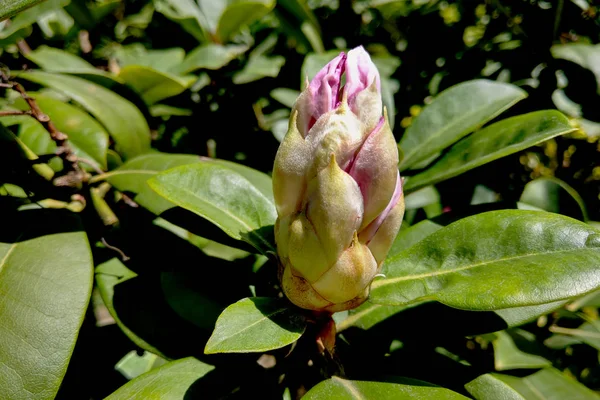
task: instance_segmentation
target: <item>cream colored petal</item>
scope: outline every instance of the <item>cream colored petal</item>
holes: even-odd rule
[[[311,158],[310,150],[308,145],[296,127],[295,122],[298,113],[292,115],[289,129],[278,150],[275,159],[272,178],[275,203],[279,217],[285,216],[299,210],[306,186],[306,182],[305,173],[310,162]]]
[[[347,302],[359,296],[371,282],[377,270],[377,264],[368,247],[359,242],[356,236],[351,247],[342,253],[335,265],[331,268],[317,281],[312,284],[313,287],[322,297],[335,304]]]
[[[299,213],[291,222],[289,229],[289,237],[287,253],[291,264],[300,274],[310,282],[317,280],[322,275],[326,272],[330,265],[323,247],[311,223],[306,217],[304,213]]]
[[[361,224],[363,211],[363,199],[357,184],[347,173],[341,170],[335,160],[335,156],[331,155],[330,162],[327,168],[323,169],[314,179],[310,181],[307,190],[307,199],[306,214],[322,244],[330,265],[336,262],[340,254],[351,244],[354,233]]]
[[[403,194],[398,202],[388,214],[379,228],[368,244],[370,250],[379,265],[384,261],[397,235],[401,225],[405,209],[404,198]],[[361,238],[359,234],[359,241]]]
[[[285,266],[281,283],[283,291],[286,296],[292,303],[301,308],[319,311],[331,305],[331,303],[318,294],[312,287],[309,282],[301,277],[294,274],[291,266]]]
[[[382,98],[377,86],[377,82],[373,81],[369,87],[364,90],[359,92],[355,97],[350,99],[349,107],[355,113],[363,124],[367,133],[372,131],[378,123],[382,115],[382,106],[383,108]]]

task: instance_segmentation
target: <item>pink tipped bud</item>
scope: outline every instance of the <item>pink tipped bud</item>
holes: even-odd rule
[[[379,74],[369,55],[361,46],[345,54],[340,54],[322,69],[299,96],[293,108],[289,130],[278,151],[273,170],[273,185],[278,216],[274,231],[283,272],[281,282],[284,293],[296,306],[314,310],[332,312],[355,308],[367,299],[371,282],[385,257],[399,229],[404,210],[401,181],[398,171],[398,149],[386,115],[382,115],[382,105]],[[341,87],[342,77],[346,73],[346,85]]]

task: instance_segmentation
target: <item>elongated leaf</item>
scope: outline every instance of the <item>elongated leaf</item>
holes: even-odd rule
[[[94,66],[83,59],[75,55],[64,50],[43,45],[24,55],[30,60],[37,64],[41,68],[47,71],[60,72],[64,73],[71,71],[95,73],[99,71]]]
[[[130,66],[140,66],[147,67],[153,70],[170,73],[172,69],[177,67],[183,60],[185,56],[185,50],[178,47],[163,49],[146,49],[142,43],[133,43],[129,45],[118,47],[114,52],[114,56],[122,68]]]
[[[216,31],[217,36],[222,43],[226,42],[243,27],[257,21],[271,11],[275,6],[276,0],[239,0],[235,1],[227,1],[228,5],[224,10],[220,17]]]
[[[381,322],[409,308],[417,306],[419,303],[403,306],[383,306],[378,304],[374,304],[370,302],[365,302],[360,306],[349,311],[348,317],[336,324],[337,333],[354,326],[366,330],[371,328]]]
[[[361,400],[365,399],[390,400],[418,400],[425,399],[448,400],[466,400],[467,398],[460,394],[445,388],[430,386],[400,384],[383,382],[353,381],[334,377],[316,385],[302,398],[306,400],[328,399],[345,400]]]
[[[407,179],[404,187],[405,191],[411,192],[423,187],[434,184],[461,174],[476,167],[522,150],[554,137],[574,131],[568,120],[561,112],[553,110],[535,112],[506,119],[491,125],[473,134],[456,144],[438,161],[434,165],[423,172]]]
[[[274,247],[270,240],[261,229],[273,230],[269,226],[275,223],[276,215],[274,204],[244,176],[229,168],[215,164],[201,163],[174,168],[159,174],[148,181],[151,188],[171,202],[181,207],[197,214],[216,225],[233,238],[246,241],[262,252],[273,251]]]
[[[150,189],[146,181],[161,171],[179,166],[201,162],[214,164],[229,168],[240,174],[250,181],[264,196],[273,201],[272,184],[269,176],[261,172],[236,163],[223,160],[206,158],[185,154],[152,153],[137,157],[128,161],[117,169],[95,179],[105,179],[119,190],[136,193],[136,202],[158,215],[175,205],[160,196]]]
[[[407,169],[432,156],[449,146],[495,117],[513,105],[527,96],[526,92],[513,85],[485,80],[472,80],[452,87],[444,91],[429,105],[425,107],[404,134],[399,144],[404,153],[404,157],[401,163],[401,170]]]
[[[258,297],[243,299],[226,308],[218,318],[215,329],[205,348],[205,353],[209,354],[216,353],[236,353],[261,352],[281,348],[298,340],[304,331],[306,323],[298,309],[279,299]]]
[[[27,211],[7,224],[3,224],[0,242],[0,353],[0,391],[3,399],[11,400],[36,399],[50,399],[55,397],[67,368],[87,307],[91,293],[93,264],[89,244],[76,216],[54,210],[52,214],[38,211]]]
[[[119,72],[119,76],[125,83],[133,88],[142,98],[146,104],[150,105],[167,98],[179,95],[192,85],[196,80],[195,76],[187,76],[181,77],[162,72],[149,67],[136,65],[123,67]]]
[[[0,3],[0,21],[1,21],[14,15],[23,10],[33,6],[43,0],[13,0],[11,1],[4,1]]]
[[[556,369],[550,368],[546,368],[526,377],[522,378],[500,374],[487,374],[479,377],[464,386],[477,400],[487,400],[491,398],[499,398],[511,400],[532,399],[557,400],[599,400],[600,396],[590,390],[580,383],[566,376]]]
[[[199,69],[203,69],[216,70],[221,68],[248,50],[248,46],[242,45],[223,45],[211,43],[202,45],[191,51],[179,65],[172,68],[170,72],[178,74],[186,74]]]
[[[215,368],[192,357],[189,357],[168,363],[159,368],[150,371],[131,381],[106,398],[108,400],[137,399],[136,398],[170,400],[180,400],[186,397],[193,383]]]
[[[134,104],[103,87],[83,79],[71,76],[35,71],[19,73],[19,77],[50,87],[63,93],[82,105],[104,125],[117,144],[117,148],[125,157],[130,158],[149,151],[150,147],[150,134],[148,125],[142,114]]]
[[[58,130],[68,135],[68,143],[73,149],[76,155],[87,160],[95,162],[96,166],[102,169],[106,169],[106,157],[108,146],[108,134],[98,122],[87,113],[78,108],[51,97],[38,94],[34,96],[38,105],[43,112],[48,115]],[[14,105],[19,108],[25,110],[29,108],[25,102],[20,100]],[[50,136],[47,132],[45,136]]]
[[[386,278],[377,280],[373,283],[370,299],[374,303],[386,305],[401,305],[423,300],[435,300],[456,308],[475,310],[492,310],[548,303],[577,296],[592,291],[600,286],[600,232],[586,224],[560,215],[543,212],[516,210],[504,210],[483,213],[460,220],[434,233],[410,248],[385,261],[382,270]]]

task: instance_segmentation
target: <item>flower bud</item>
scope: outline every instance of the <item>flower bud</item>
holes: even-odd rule
[[[293,107],[288,131],[278,150],[273,169],[273,188],[278,217],[275,227],[275,238],[282,271],[281,281],[284,294],[297,306],[311,310],[333,312],[355,308],[367,299],[371,283],[385,258],[400,227],[404,211],[402,183],[398,170],[398,149],[385,112],[382,108],[379,73],[365,49],[358,47],[333,59],[313,79],[299,96]],[[346,82],[342,88],[342,77],[345,73]]]

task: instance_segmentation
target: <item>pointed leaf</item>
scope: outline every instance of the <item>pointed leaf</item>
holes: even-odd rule
[[[401,163],[401,170],[412,167],[434,155],[481,126],[527,96],[526,92],[513,85],[486,80],[472,80],[452,87],[444,91],[429,105],[425,107],[404,134],[399,144],[404,154],[404,158]]]
[[[226,308],[218,318],[215,329],[205,348],[205,354],[220,353],[235,353],[262,352],[283,347],[292,343],[299,339],[306,327],[306,322],[299,309],[280,299],[255,297],[243,299]]]
[[[353,381],[335,377],[321,382],[304,395],[303,400],[331,399],[342,400],[362,400],[366,399],[389,400],[418,400],[425,399],[448,400],[465,400],[469,398],[445,388],[432,386],[400,384],[383,382]]]
[[[106,88],[77,77],[37,71],[22,72],[17,76],[54,89],[63,93],[82,105],[104,125],[117,144],[117,148],[125,157],[130,158],[149,151],[150,147],[150,132],[146,120],[140,111],[134,104]]]
[[[274,246],[262,228],[268,229],[272,233],[270,226],[274,224],[277,216],[273,202],[267,197],[243,175],[227,167],[211,163],[200,163],[174,168],[161,173],[151,179],[147,182],[157,193],[173,203],[197,214],[216,225],[233,238],[246,241],[254,246],[261,252],[274,251]]]
[[[600,287],[600,232],[588,225],[570,218],[546,212],[515,210],[504,210],[483,213],[463,219],[433,233],[420,242],[384,262],[382,272],[386,278],[374,280],[370,301],[385,305],[401,305],[424,300],[435,300],[452,307],[471,310],[494,310],[548,303],[581,295]]]
[[[130,86],[140,95],[147,105],[151,105],[157,102],[167,98],[179,95],[187,89],[197,80],[194,75],[181,77],[157,70],[147,66],[131,65],[121,69],[118,76],[128,85]]]
[[[518,348],[509,334],[503,330],[494,334],[495,338],[492,342],[494,349],[494,359],[495,369],[498,371],[502,371],[514,369],[536,369],[550,366],[553,364],[549,360],[537,355],[525,352]]]
[[[272,10],[275,6],[276,0],[239,0],[235,1],[229,1],[227,6],[224,10],[219,19],[216,33],[221,42],[226,42],[243,27],[248,25],[260,19]]]
[[[106,398],[108,400],[137,399],[136,398],[170,400],[180,400],[186,398],[192,385],[199,379],[215,368],[192,357],[188,357],[175,361],[170,362],[156,369],[150,371],[142,375],[131,381]]]
[[[568,119],[560,112],[552,110],[534,112],[503,120],[474,133],[456,144],[438,161],[432,166],[423,172],[407,179],[404,189],[408,192],[449,179],[484,164],[525,149],[549,139],[575,130],[569,123]]]
[[[70,213],[53,210],[52,214],[42,211],[23,211],[16,219],[4,224],[0,246],[0,389],[3,399],[11,400],[32,399],[51,399],[55,397],[67,368],[91,296],[93,267],[91,253],[85,232],[81,228],[78,217]]]
[[[553,368],[546,368],[523,378],[500,374],[489,374],[483,375],[466,384],[465,387],[477,400],[487,400],[491,398],[500,398],[510,400],[535,399],[554,400],[596,400],[600,399],[598,395],[580,383],[566,376],[559,371]]]

